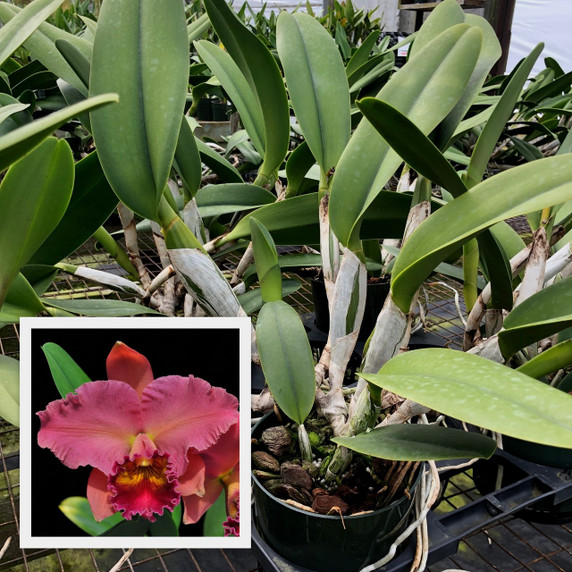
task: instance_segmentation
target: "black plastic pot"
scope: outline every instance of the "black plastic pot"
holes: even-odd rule
[[[364,315],[358,338],[359,341],[365,341],[371,333],[375,326],[378,315],[382,308],[390,288],[389,280],[367,283],[367,291]],[[328,332],[329,328],[329,310],[326,292],[323,278],[319,277],[311,280],[311,286],[314,305],[315,317],[315,324],[322,332]]]
[[[254,519],[255,525],[265,542],[285,559],[306,569],[321,572],[350,572],[359,570],[365,566],[382,558],[388,551],[392,543],[408,524],[414,496],[410,499],[403,497],[384,508],[367,514],[343,517],[331,516],[312,513],[287,504],[273,496],[265,489],[257,478],[253,476]],[[269,413],[252,430],[253,437],[259,436],[264,429],[279,424],[274,415]],[[412,492],[416,490],[420,476],[420,471],[412,487]]]

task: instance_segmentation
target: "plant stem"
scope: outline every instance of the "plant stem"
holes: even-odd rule
[[[96,240],[100,242],[103,247],[116,261],[122,268],[128,272],[130,278],[136,280],[138,279],[138,272],[129,259],[128,255],[125,252],[110,234],[109,232],[102,227],[98,228],[93,235]]]
[[[204,248],[200,242],[185,224],[168,202],[163,194],[160,201],[157,215],[158,221],[162,228],[165,238],[165,242],[168,249],[189,248],[194,248],[199,250],[205,252]]]

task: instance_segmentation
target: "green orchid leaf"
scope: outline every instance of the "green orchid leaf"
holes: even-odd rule
[[[15,103],[13,104],[5,105],[0,108],[0,124],[2,123],[12,115],[20,112],[29,107],[29,104]]]
[[[270,192],[263,188],[255,185],[243,183],[226,183],[228,184],[207,185],[199,190],[196,196],[197,205],[203,217],[216,216],[223,214],[238,212],[255,208],[268,204],[273,204],[276,200],[276,196]]]
[[[195,140],[202,162],[210,168],[213,172],[217,174],[222,181],[226,183],[242,183],[244,182],[240,173],[232,164],[205,143],[196,137]]]
[[[276,61],[270,52],[259,38],[248,30],[224,0],[205,0],[205,6],[210,20],[222,43],[237,65],[255,94],[264,119],[264,160],[257,176],[263,181],[270,180],[275,172],[280,166],[288,150],[290,129],[288,105],[283,81]]]
[[[224,491],[223,491],[213,505],[210,507],[206,513],[203,526],[203,535],[206,537],[223,537],[224,535],[223,523],[227,520],[225,496]]]
[[[55,46],[55,41],[61,39],[66,40],[79,50],[84,57],[90,60],[92,47],[91,43],[82,38],[76,36],[46,22],[42,22],[37,28],[27,39],[24,43],[24,47],[29,51],[33,58],[38,60],[49,70],[57,76],[69,83],[85,95],[88,95],[85,85]],[[0,19],[7,24],[22,14],[29,6],[22,10],[11,4],[2,1],[0,5]]]
[[[548,445],[572,448],[572,418],[570,414],[572,403],[571,396],[500,364],[471,354],[443,349],[430,349],[417,350],[398,355],[385,364],[377,374],[359,374],[369,382],[445,414],[484,428],[522,439]]]
[[[366,98],[357,102],[358,108],[379,133],[400,156],[403,160],[420,174],[449,191],[455,197],[459,196],[467,190],[460,177],[449,162],[429,138],[413,123],[404,115],[386,102],[373,98]]]
[[[378,93],[377,98],[390,104],[415,124],[422,133],[429,134],[457,103],[474,69],[481,47],[482,31],[478,28],[460,24],[447,30],[434,39],[427,48],[406,63]],[[333,178],[329,211],[331,226],[341,243],[354,249],[359,249],[359,224],[368,207],[401,163],[401,159],[385,140],[380,137],[369,122],[362,120],[352,136],[340,160]]]
[[[256,312],[263,306],[264,302],[262,296],[261,288],[252,288],[243,294],[238,296],[238,299],[244,311],[248,316]],[[303,283],[298,280],[294,279],[282,279],[282,296],[286,297],[300,289]],[[253,278],[256,278],[255,273]]]
[[[46,358],[55,384],[62,398],[64,398],[71,393],[75,393],[76,389],[85,383],[92,381],[82,369],[62,347],[52,342],[48,342],[42,346],[42,350]]]
[[[183,116],[182,121],[174,157],[175,161],[175,167],[180,176],[184,186],[191,197],[195,196],[200,186],[202,177],[202,166],[196,140],[194,136],[193,131],[187,117]]]
[[[278,256],[278,263],[282,271],[294,269],[309,268],[313,267],[317,268],[322,265],[321,254],[290,254],[286,255]],[[247,288],[251,286],[253,282],[257,279],[255,266],[253,263],[246,271],[243,276],[243,279]],[[285,290],[287,280],[283,280],[283,288],[284,296],[288,295]]]
[[[544,45],[539,43],[533,50],[521,63],[514,73],[481,133],[475,145],[467,171],[466,179],[470,188],[481,181],[492,153],[505,126],[512,114],[523,87]]]
[[[410,60],[419,53],[433,40],[440,34],[445,31],[454,26],[465,22],[465,15],[462,9],[455,0],[445,0],[431,12],[421,27],[416,33],[414,40],[410,48],[408,56]]]
[[[62,501],[59,507],[66,517],[84,531],[92,536],[98,536],[110,530],[119,523],[124,521],[122,514],[118,512],[104,519],[100,522],[96,521],[91,510],[88,500],[84,497],[68,497]]]
[[[436,137],[438,147],[444,149],[448,147],[452,138],[460,123],[464,119],[479,93],[492,67],[502,54],[502,49],[494,29],[486,19],[473,14],[464,14],[464,23],[480,28],[483,35],[482,47],[474,70],[464,92],[453,109],[438,127]]]
[[[156,517],[156,521],[149,524],[149,532],[150,536],[171,537],[179,536],[179,527],[174,518],[174,512],[165,509],[162,515]],[[181,512],[179,508],[179,518],[181,514]],[[177,505],[178,508],[181,505]]]
[[[111,186],[122,202],[138,214],[156,221],[158,206],[170,172],[180,131],[187,90],[189,58],[184,5],[177,0],[165,0],[161,10],[143,0],[128,2],[117,0],[106,0],[101,9],[93,51],[90,81],[90,95],[96,95],[110,91],[116,92],[120,99],[119,104],[91,113],[91,122],[94,136],[102,166]]]
[[[567,367],[572,364],[572,339],[568,339],[555,345],[541,353],[519,367],[516,370],[533,378],[538,379],[548,374]]]
[[[433,425],[409,424],[396,424],[374,429],[368,433],[364,433],[351,437],[339,437],[331,439],[337,444],[366,455],[378,458],[400,461],[416,461],[441,460],[467,458],[490,458],[496,448],[496,442],[492,439],[478,433],[470,432]]]
[[[0,186],[0,210],[3,220],[0,230],[0,307],[11,283],[35,251],[56,227],[64,214],[70,200],[74,175],[72,153],[66,141],[49,138],[37,148],[21,159],[8,170]]]
[[[53,264],[60,261],[73,252],[90,237],[107,219],[117,205],[117,199],[105,177],[100,165],[97,153],[94,152],[75,164],[75,176],[73,192],[69,205],[59,224],[30,259],[30,263],[43,264]]]
[[[286,198],[289,198],[300,193],[302,184],[311,167],[315,164],[315,158],[310,150],[306,141],[304,141],[294,149],[289,156],[285,166],[287,181]]]
[[[275,245],[269,232],[256,218],[252,217],[249,220],[257,274],[259,279],[261,295],[264,302],[273,302],[282,299],[282,278]]]
[[[572,197],[572,165],[565,154],[525,164],[490,178],[486,180],[432,214],[409,238],[401,250],[392,271],[392,296],[397,305],[405,312],[409,311],[411,299],[418,287],[437,265],[461,245],[492,225],[509,218],[565,202]]]
[[[346,66],[346,74],[348,77],[358,69],[362,65],[370,59],[370,55],[377,42],[381,32],[380,30],[375,30],[369,34],[349,60]]]
[[[526,346],[567,328],[572,325],[572,277],[568,277],[553,284],[530,297],[514,308],[506,317],[504,323],[504,328],[499,334],[499,343],[503,356],[507,358]]]
[[[63,0],[36,0],[27,6],[22,10],[11,20],[5,19],[0,11],[0,18],[5,23],[0,32],[0,67],[10,57],[17,48],[21,46],[43,21],[47,19],[63,2]]]
[[[85,316],[99,316],[106,317],[129,316],[134,316],[146,314],[162,315],[157,311],[142,305],[126,301],[112,300],[85,300],[81,299],[73,300],[49,298],[44,300],[45,304],[65,311],[74,314]]]
[[[4,419],[15,426],[19,426],[19,373],[20,365],[18,360],[8,356],[0,355],[0,418]]]
[[[319,243],[318,226],[318,198],[317,193],[312,193],[295,197],[264,206],[245,216],[227,236],[223,238],[218,246],[237,239],[250,236],[250,218],[253,216],[269,230],[276,244],[284,244],[281,237],[285,235],[287,240],[293,240],[296,242],[286,242],[286,244],[304,244]]]
[[[491,284],[491,307],[511,310],[513,303],[512,273],[510,265],[510,261],[500,242],[496,240],[495,236],[487,229],[478,235],[476,239],[477,240],[480,259],[483,268],[483,272]]]
[[[292,307],[280,300],[264,304],[259,314],[256,326],[256,331],[261,362],[267,384],[277,404],[289,418],[300,424],[304,422],[310,412],[314,402],[315,392],[314,365],[311,349],[301,319]]]
[[[207,41],[202,41],[194,43],[198,53],[218,79],[239,113],[241,120],[257,151],[263,156],[265,151],[265,131],[263,113],[255,93],[251,88],[245,77],[230,55],[221,48]]]
[[[30,317],[35,316],[45,310],[45,308],[37,293],[27,280],[22,274],[18,274],[11,284],[6,296],[4,303],[0,308],[0,323],[18,323],[21,317]]]
[[[98,536],[129,537],[143,537],[149,534],[150,521],[137,515],[131,520],[122,519],[112,527],[100,533]]]
[[[55,41],[56,47],[79,78],[83,83],[86,89],[89,87],[89,79],[91,63],[76,46],[65,39],[59,39]]]
[[[116,94],[105,94],[84,101],[52,113],[47,116],[17,128],[5,134],[0,136],[0,172],[4,170],[11,164],[36,147],[57,128],[64,123],[86,111],[119,101]]]
[[[318,20],[301,12],[293,14],[283,11],[277,19],[277,47],[279,56],[283,66],[287,85],[295,114],[307,142],[323,173],[328,173],[337,163],[349,139],[351,123],[350,118],[350,99],[347,77],[339,51],[334,40]]]
[[[190,44],[202,37],[205,33],[211,26],[211,23],[209,19],[208,14],[205,13],[194,21],[187,25],[187,31],[189,44]]]

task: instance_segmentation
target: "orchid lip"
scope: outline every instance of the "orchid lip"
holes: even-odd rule
[[[122,464],[117,463],[112,474],[108,477],[108,489],[112,494],[110,501],[115,511],[124,511],[123,515],[128,521],[137,514],[152,522],[156,520],[155,514],[162,515],[165,509],[172,511],[180,501],[181,495],[178,491],[178,481],[173,471],[168,454],[161,455],[156,449],[151,456],[138,455],[126,456]]]

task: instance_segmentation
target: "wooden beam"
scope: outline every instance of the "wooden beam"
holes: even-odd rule
[[[493,28],[501,44],[502,50],[502,56],[492,69],[493,76],[502,74],[506,71],[506,67],[511,37],[511,30],[514,11],[516,0],[487,0],[484,15]]]

